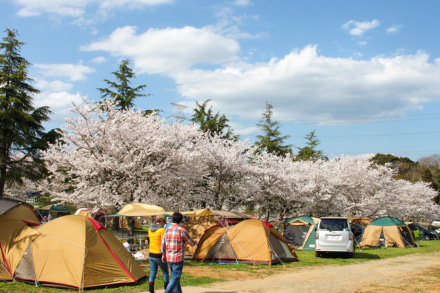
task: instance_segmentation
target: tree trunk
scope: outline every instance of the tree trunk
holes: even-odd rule
[[[269,222],[270,214],[270,208],[267,208],[266,211],[266,217],[265,221],[268,222]]]
[[[119,224],[120,218],[118,217],[113,217],[112,226],[111,230],[118,230],[120,229],[120,225]],[[116,205],[115,203],[114,214],[118,213],[120,209],[120,205],[117,203]]]
[[[5,177],[7,169],[6,165],[5,165],[1,167],[0,174],[0,197],[2,197],[4,196],[5,182]]]
[[[134,230],[135,226],[135,217],[126,217],[128,229],[128,236],[134,236],[135,232]]]

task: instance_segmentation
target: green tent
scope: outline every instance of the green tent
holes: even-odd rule
[[[287,219],[281,223],[279,228],[281,233],[289,243],[293,246],[298,250],[315,250],[315,228],[320,219],[307,216],[301,216]]]
[[[48,205],[44,206],[40,206],[36,208],[36,210],[44,219],[44,217],[48,218],[50,214],[54,219],[62,216],[71,215],[70,210],[63,206],[59,205]]]
[[[362,239],[361,246],[379,246],[379,243],[382,237],[386,247],[391,247],[395,245],[402,248],[409,247],[416,247],[415,242],[411,232],[408,226],[402,221],[395,218],[389,217],[383,217],[375,220],[370,223],[366,228],[363,235]]]

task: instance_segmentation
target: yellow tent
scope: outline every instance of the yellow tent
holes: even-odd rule
[[[7,220],[20,220],[30,226],[37,226],[41,224],[40,220],[37,216],[34,210],[33,206],[25,202],[14,199],[6,198],[2,197],[0,200],[0,221]]]
[[[114,235],[95,220],[82,216],[72,215],[57,218],[37,228],[41,235],[35,238],[27,248],[27,252],[18,266],[15,273],[15,279],[20,280],[38,282],[43,285],[74,288],[80,289],[126,283],[133,283],[147,276],[132,256]]]
[[[27,226],[24,222],[17,220],[7,220],[1,219],[0,224],[0,280],[5,281],[12,281],[16,269],[24,254],[26,249],[31,241],[41,233]]]

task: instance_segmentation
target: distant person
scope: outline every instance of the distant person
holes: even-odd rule
[[[157,216],[154,223],[150,227],[148,231],[149,245],[149,258],[150,268],[151,272],[149,278],[149,292],[152,293],[154,292],[154,284],[158,269],[159,266],[163,273],[164,288],[166,289],[168,285],[169,281],[169,275],[168,264],[162,261],[161,245],[165,230],[164,227],[166,224],[166,218],[163,216]]]
[[[183,223],[183,216],[180,212],[175,212],[172,217],[172,224],[165,231],[161,247],[162,257],[163,262],[167,261],[171,271],[171,280],[164,293],[170,293],[174,291],[176,293],[181,293],[182,291],[180,283],[180,280],[184,264],[184,251],[185,243],[189,243],[192,247],[198,243],[191,238],[186,230],[179,225]]]
[[[123,246],[127,249],[127,251],[131,253],[131,246],[133,243],[133,239],[127,239],[127,240],[124,244],[123,242]]]

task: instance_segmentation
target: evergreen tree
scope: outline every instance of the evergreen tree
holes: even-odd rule
[[[301,161],[310,160],[315,161],[318,159],[328,159],[327,157],[323,156],[323,151],[321,150],[316,150],[316,148],[320,143],[319,139],[316,138],[315,134],[315,130],[313,130],[313,131],[306,135],[305,137],[307,141],[305,147],[301,148],[296,148],[299,150],[298,155],[297,155],[295,160],[298,161],[303,160]]]
[[[122,60],[119,66],[119,70],[111,73],[115,76],[117,81],[115,82],[106,79],[104,80],[109,86],[109,88],[98,88],[101,94],[102,98],[110,97],[115,99],[117,106],[122,110],[127,110],[133,108],[134,104],[134,100],[139,97],[146,96],[149,95],[139,93],[147,86],[145,85],[141,85],[135,88],[130,87],[132,77],[135,78],[135,74],[129,66],[129,60]]]
[[[276,121],[272,121],[273,111],[272,112],[273,107],[270,103],[266,101],[266,111],[262,114],[262,118],[258,124],[257,124],[261,129],[264,135],[257,135],[257,140],[255,143],[258,149],[258,152],[262,152],[266,149],[270,153],[276,154],[276,155],[284,157],[289,153],[293,153],[291,149],[292,145],[284,145],[284,140],[288,139],[291,136],[282,136],[280,130],[281,125]]]
[[[231,128],[228,123],[229,121],[224,114],[222,115],[218,112],[214,114],[211,107],[208,108],[208,103],[212,100],[208,99],[202,105],[196,102],[197,108],[194,109],[194,113],[192,117],[191,121],[198,124],[201,131],[205,132],[209,132],[213,134],[222,136],[225,139],[231,139],[238,140],[239,137],[237,135],[233,135],[233,132]]]
[[[33,100],[32,95],[40,92],[30,84],[33,80],[28,75],[27,69],[30,64],[25,58],[21,57],[20,53],[23,42],[18,41],[18,32],[15,30],[5,29],[7,35],[0,44],[0,197],[4,195],[5,186],[9,183],[22,183],[24,177],[33,180],[37,180],[41,178],[46,174],[43,160],[40,157],[39,150],[47,146],[47,140],[51,139],[54,133],[45,133],[42,123],[49,120],[50,109],[46,107],[34,108],[32,104]]]

